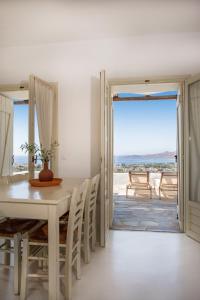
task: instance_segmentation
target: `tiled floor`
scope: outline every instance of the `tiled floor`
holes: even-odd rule
[[[91,263],[87,265],[83,265],[82,272],[82,280],[73,282],[73,296],[72,300],[200,300],[200,286],[199,282],[200,274],[200,245],[183,234],[177,233],[161,233],[143,232],[121,231],[111,231],[107,248],[105,249],[97,248],[96,253],[92,255]],[[19,297],[13,296],[12,285],[13,276],[11,271],[4,271],[0,270],[0,300],[18,300]],[[28,299],[33,300],[47,300],[47,285],[40,280],[35,280],[34,283],[29,283],[28,288]],[[59,300],[63,300],[62,296]]]
[[[127,198],[121,195],[114,195],[114,209],[113,228],[120,230],[137,230],[154,231],[175,232],[179,232],[179,226],[177,218],[177,210],[176,197],[172,198],[163,198],[160,200],[157,198],[150,199],[147,197],[131,197]]]

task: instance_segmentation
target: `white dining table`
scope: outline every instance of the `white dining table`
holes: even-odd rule
[[[49,187],[31,187],[28,181],[22,181],[0,186],[0,216],[16,218],[23,218],[43,220],[48,220],[48,234],[49,232],[48,241],[48,282],[49,288],[48,290],[49,300],[58,300],[60,295],[59,282],[59,217],[66,213],[69,209],[71,194],[73,188],[78,186],[85,180],[82,178],[65,178],[59,186]]]

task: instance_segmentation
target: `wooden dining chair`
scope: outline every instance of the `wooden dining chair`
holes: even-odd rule
[[[0,252],[4,254],[4,262],[0,266],[6,268],[14,268],[14,294],[19,294],[20,290],[21,268],[21,248],[22,236],[25,232],[29,231],[34,228],[34,230],[40,225],[41,227],[41,223],[36,220],[22,219],[18,219],[12,218],[2,217],[0,221],[0,241],[1,239],[0,248]],[[6,185],[9,181],[9,177],[0,177],[0,185]],[[12,253],[14,256],[14,266],[10,266],[10,256]]]
[[[85,180],[83,184],[78,188],[74,188],[71,199],[70,204],[68,223],[59,224],[60,226],[60,237],[59,241],[60,255],[59,262],[65,264],[64,273],[59,275],[59,277],[65,277],[65,296],[67,300],[70,300],[72,295],[72,267],[74,267],[77,280],[80,279],[81,273],[81,240],[82,224],[84,207],[86,196],[88,192],[89,180]],[[23,242],[24,244],[22,258],[22,270],[21,289],[20,300],[26,299],[27,282],[27,278],[35,277],[42,278],[48,278],[48,273],[44,274],[34,273],[34,274],[29,272],[29,264],[30,262],[42,260],[43,261],[48,261],[48,251],[42,252],[43,253],[47,253],[47,256],[41,255],[41,246],[48,249],[48,224],[46,223],[37,230],[29,234],[25,234],[23,237]]]
[[[85,205],[83,223],[82,233],[83,235],[82,242],[83,242],[82,246],[84,255],[84,262],[89,264],[90,260],[90,250],[94,251],[95,250],[96,240],[96,204],[97,198],[100,179],[100,175],[98,174],[91,179],[90,188],[89,186],[88,194],[86,198]]]
[[[34,228],[35,230],[37,223],[38,225],[38,221],[34,220],[15,219],[9,218],[0,222],[0,239],[5,241],[0,245],[0,252],[2,252],[5,254],[14,254],[14,294],[19,294],[20,290],[21,267],[21,247],[22,236],[25,232],[29,231]],[[10,264],[1,264],[1,267],[8,268],[13,268]],[[6,242],[9,241],[9,244]]]

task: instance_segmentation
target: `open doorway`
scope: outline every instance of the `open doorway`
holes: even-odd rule
[[[156,84],[158,85],[145,84],[141,85],[119,86],[113,89],[113,129],[114,133],[113,152],[113,218],[112,229],[175,232],[180,232],[179,219],[180,214],[179,183],[179,175],[181,145],[180,140],[181,136],[180,131],[180,115],[179,98],[180,88],[178,84]]]

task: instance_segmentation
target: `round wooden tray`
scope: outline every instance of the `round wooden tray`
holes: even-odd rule
[[[60,184],[62,181],[62,179],[60,178],[53,178],[53,180],[49,181],[39,181],[39,179],[33,179],[29,180],[29,183],[32,185],[30,186],[37,187],[48,187],[60,185]]]

